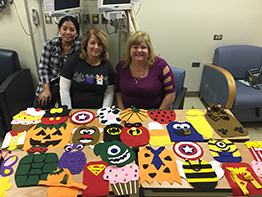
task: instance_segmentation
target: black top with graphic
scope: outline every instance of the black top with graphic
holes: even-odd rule
[[[69,58],[63,67],[61,72],[61,76],[71,80],[71,86],[70,91],[72,103],[72,108],[84,108],[97,109],[102,107],[103,100],[105,91],[108,85],[114,85],[114,70],[112,65],[109,61],[107,62],[103,61],[97,66],[92,66],[82,59],[75,53]]]

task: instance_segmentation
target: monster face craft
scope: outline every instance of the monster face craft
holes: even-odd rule
[[[122,142],[116,141],[115,140],[111,142],[100,143],[95,145],[94,149],[94,153],[96,156],[100,155],[103,161],[105,161],[110,165],[115,165],[118,167],[120,167],[130,163],[134,161],[135,159],[135,154],[133,150]]]

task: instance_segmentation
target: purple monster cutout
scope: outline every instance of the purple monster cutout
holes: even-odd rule
[[[65,151],[58,161],[58,167],[61,168],[68,168],[72,175],[73,174],[79,174],[84,168],[86,163],[86,159],[85,155],[82,151],[84,147],[84,144],[80,143],[76,144],[69,144],[64,147]],[[71,151],[75,149],[78,151]]]

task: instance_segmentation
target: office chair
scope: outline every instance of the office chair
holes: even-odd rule
[[[185,95],[187,91],[187,89],[188,88],[184,87],[184,83],[186,72],[184,69],[173,67],[170,66],[173,72],[175,78],[176,86],[176,95],[175,100],[171,106],[170,109],[183,109],[184,103]]]
[[[226,46],[222,46],[215,49],[212,65],[204,65],[200,87],[200,97],[203,98],[208,105],[213,104],[221,104],[225,109],[229,109],[240,122],[262,121],[262,85],[260,89],[255,89],[243,84],[238,80],[245,80],[247,77],[247,70],[255,68],[260,68],[262,64],[262,48],[258,46],[244,45],[230,45]]]
[[[29,69],[21,69],[17,52],[13,50],[4,49],[0,49],[0,68],[1,72],[0,73],[0,136],[4,136],[7,132],[11,130],[11,122],[14,115],[27,108],[32,106],[34,97],[34,88],[31,74]]]

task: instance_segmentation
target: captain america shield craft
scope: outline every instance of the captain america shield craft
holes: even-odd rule
[[[87,124],[91,122],[95,119],[95,114],[93,112],[86,110],[79,110],[81,111],[77,111],[73,113],[70,119],[73,123],[82,125],[83,124]]]

